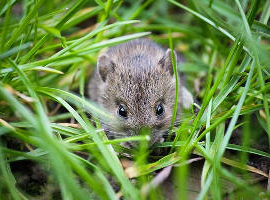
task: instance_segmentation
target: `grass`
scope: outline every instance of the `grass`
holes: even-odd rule
[[[255,173],[267,180],[268,172],[262,169],[259,160],[263,159],[269,163],[270,125],[269,102],[270,96],[269,73],[270,26],[269,28],[270,1],[250,0],[196,0],[178,1],[172,0],[140,1],[83,1],[52,1],[48,3],[42,0],[22,1],[5,0],[0,2],[0,172],[0,199],[37,199],[41,198],[54,199],[117,199],[122,196],[126,199],[167,199],[160,189],[169,185],[157,186],[155,172],[164,173],[161,169],[174,165],[174,179],[176,199],[187,199],[192,192],[189,183],[193,168],[192,158],[196,155],[204,158],[200,180],[195,184],[202,187],[197,194],[197,199],[265,199],[270,198],[270,191],[254,178]],[[85,88],[91,74],[95,68],[98,54],[102,49],[140,37],[148,37],[165,47],[178,51],[186,59],[179,65],[173,62],[174,71],[178,70],[186,75],[186,85],[200,103],[198,114],[194,113],[195,106],[186,112],[187,116],[179,127],[172,127],[171,131],[177,135],[164,143],[148,148],[149,137],[146,130],[139,136],[109,140],[101,128],[98,120],[112,120],[110,115],[103,109],[88,100]],[[36,163],[47,175],[46,184],[37,183],[26,190],[20,184],[22,174],[29,170],[16,172],[16,164]],[[119,144],[124,141],[140,141],[138,150],[124,148]],[[129,153],[134,165],[123,169],[124,157],[123,153]],[[158,149],[164,153],[154,157],[151,152]],[[112,180],[119,186],[119,191],[113,187]],[[86,112],[94,116],[91,120],[87,117]],[[258,161],[255,167],[250,164]],[[235,136],[239,141],[235,145]]]

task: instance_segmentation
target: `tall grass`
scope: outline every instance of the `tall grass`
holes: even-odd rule
[[[126,199],[166,199],[165,194],[161,193],[160,188],[166,189],[169,185],[157,186],[155,176],[158,171],[163,177],[161,169],[174,165],[175,199],[188,199],[192,190],[189,184],[192,156],[197,155],[204,158],[202,172],[197,183],[201,188],[197,195],[197,199],[265,199],[270,198],[270,191],[263,188],[261,184],[250,184],[255,182],[254,173],[267,178],[266,172],[251,166],[249,160],[256,156],[269,162],[270,124],[269,104],[270,94],[269,27],[270,1],[256,0],[191,0],[183,1],[167,0],[127,1],[117,0],[99,1],[48,1],[36,0],[24,1],[2,0],[0,4],[0,173],[0,199],[31,199],[40,197],[25,191],[18,184],[18,176],[13,169],[13,164],[23,160],[35,163],[46,172],[51,180],[47,184],[59,189],[61,199],[117,199],[122,196]],[[88,100],[85,88],[91,74],[95,68],[97,56],[101,49],[141,37],[148,37],[165,47],[173,48],[184,56],[184,61],[174,68],[186,74],[186,84],[200,104],[195,106],[186,112],[188,117],[181,119],[182,124],[171,129],[175,136],[174,139],[148,148],[147,144],[149,137],[146,130],[139,136],[109,140],[101,128],[98,120],[113,120],[104,110]],[[140,141],[138,150],[126,149],[120,145],[121,141]],[[124,153],[128,153],[135,165],[126,169],[122,168]],[[149,154],[157,149],[163,151],[162,156],[155,157]],[[239,144],[231,143],[234,134],[238,134]],[[193,112],[196,106],[200,107],[198,113]],[[223,181],[231,182],[234,190],[229,190],[231,185]],[[116,190],[112,182],[119,186],[120,190]],[[20,141],[17,145],[9,141]],[[86,112],[91,114],[92,118],[87,117]],[[267,146],[261,148],[257,144]],[[44,186],[45,194],[48,187]]]

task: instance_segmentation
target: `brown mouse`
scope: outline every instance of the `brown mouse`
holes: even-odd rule
[[[150,40],[146,39],[137,39],[110,48],[98,58],[97,67],[88,85],[88,92],[91,100],[96,102],[107,110],[112,115],[120,120],[101,123],[109,138],[114,138],[138,135],[143,127],[151,128],[150,143],[161,142],[163,137],[169,130],[172,118],[174,108],[175,92],[175,80],[171,58],[171,49],[166,50]],[[178,118],[181,109],[190,107],[193,102],[192,94],[183,86],[179,79]]]

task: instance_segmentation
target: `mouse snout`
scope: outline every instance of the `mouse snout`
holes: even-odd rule
[[[139,129],[150,127],[152,127],[153,120],[152,119],[146,111],[146,113],[142,111],[137,114],[137,115],[133,117],[132,122],[133,120],[133,126]]]

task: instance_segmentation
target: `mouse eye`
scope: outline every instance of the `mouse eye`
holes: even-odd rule
[[[120,104],[118,108],[118,115],[123,118],[126,119],[127,117],[127,110],[125,106],[121,104]]]
[[[165,111],[165,110],[162,104],[158,104],[156,107],[156,115],[159,117],[163,115]]]

